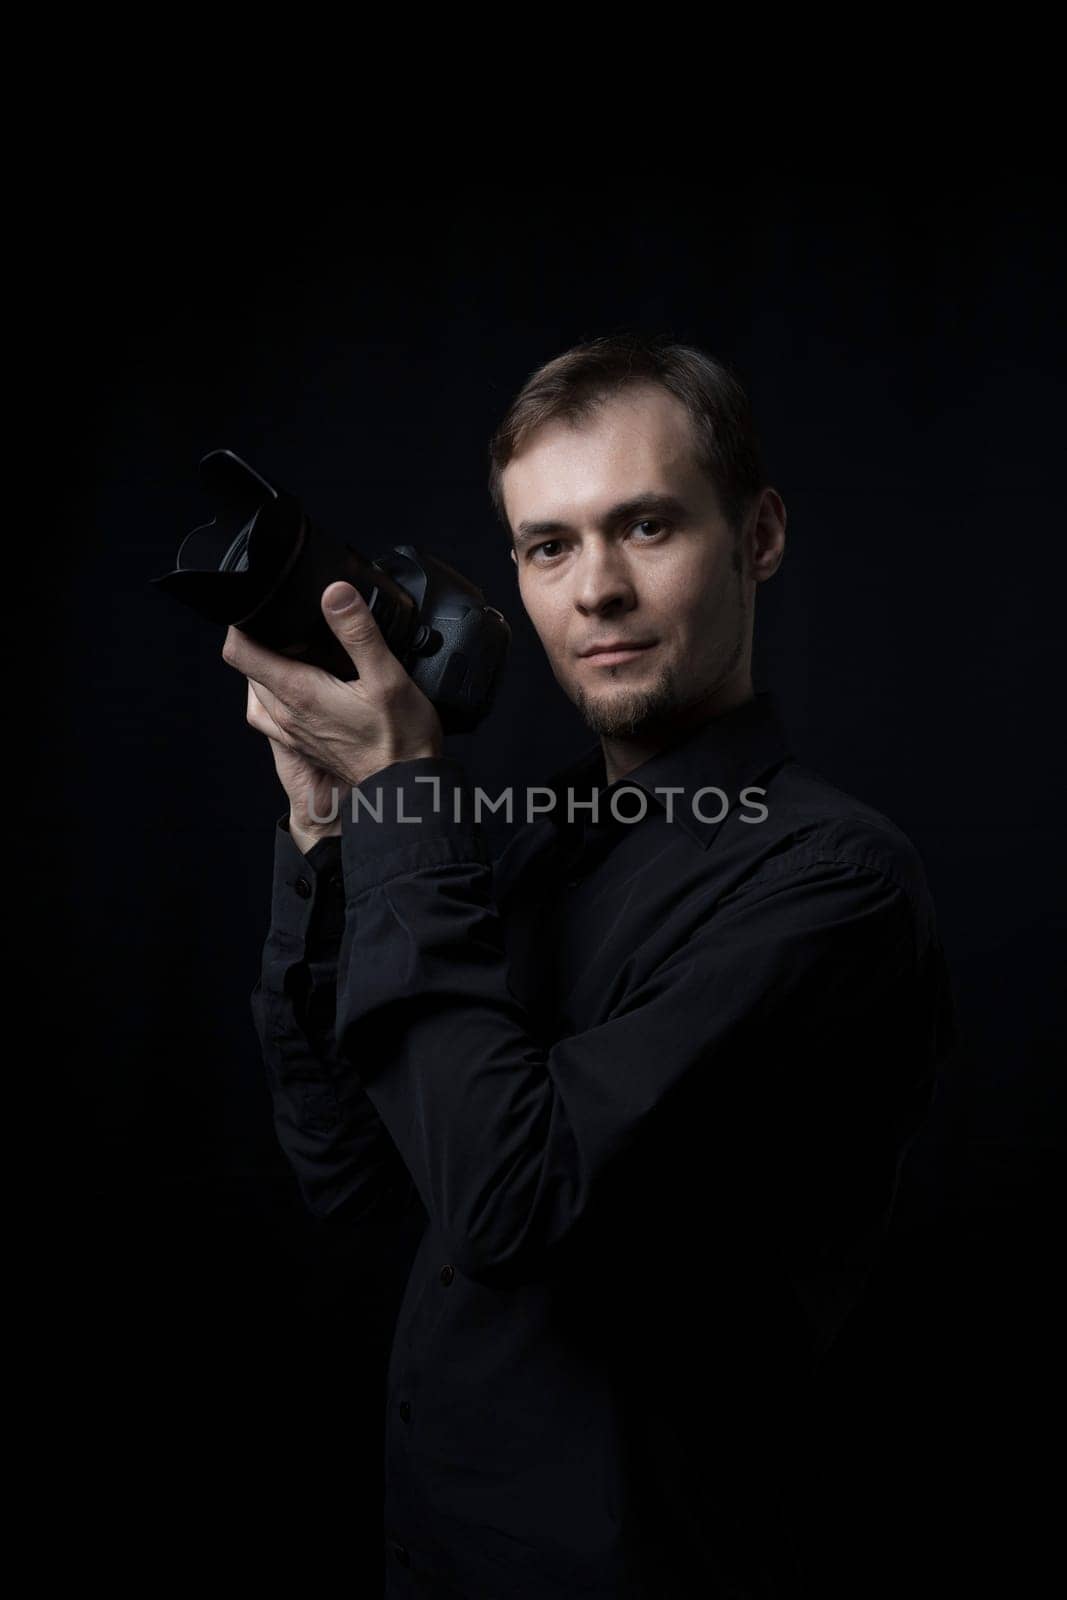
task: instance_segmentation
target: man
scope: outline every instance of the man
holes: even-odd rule
[[[273,1090],[276,1128],[314,1215],[359,1222],[417,1207],[425,1222],[395,1327],[385,1415],[387,1593],[472,1597],[790,1595],[802,1592],[788,1525],[790,1470],[802,1470],[806,1443],[796,1424],[807,1381],[859,1296],[888,1224],[902,1156],[925,1112],[952,1023],[950,993],[920,858],[891,821],[799,764],[789,752],[769,694],[752,690],[754,592],[784,557],[786,508],[765,480],[747,401],[734,376],[702,352],[662,340],[597,339],[559,357],[529,379],[491,444],[491,495],[510,533],[520,596],[560,683],[600,741],[552,781],[553,809],[520,827],[493,863],[461,763],[445,755],[437,714],[387,649],[366,606],[345,583],[325,590],[323,609],[360,671],[351,684],[276,655],[230,629],[223,655],[249,678],[249,723],[269,737],[291,810],[277,825],[272,923],[252,1004]],[[335,787],[362,802],[323,824]]]

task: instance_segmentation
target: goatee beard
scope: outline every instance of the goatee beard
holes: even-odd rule
[[[576,708],[592,732],[598,736],[611,738],[636,737],[652,725],[668,719],[680,708],[673,672],[668,667],[653,686],[603,698],[587,694],[583,688],[578,689],[575,699]]]

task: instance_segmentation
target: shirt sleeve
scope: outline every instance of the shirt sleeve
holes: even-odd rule
[[[722,1204],[747,1205],[793,1133],[798,1167],[834,1160],[834,1138],[863,1149],[865,1134],[883,1142],[906,1139],[926,1101],[934,1027],[918,977],[926,938],[910,892],[888,874],[819,842],[707,910],[687,940],[634,983],[599,1025],[544,1047],[511,986],[490,861],[460,764],[441,756],[394,764],[362,783],[368,809],[344,814],[341,840],[347,925],[339,957],[336,1032],[340,1052],[360,1075],[456,1265],[472,1278],[506,1283],[541,1268],[586,1216],[608,1179],[654,1149],[664,1128],[699,1127],[695,1152],[710,1177],[723,1171]],[[900,1093],[901,1049],[909,1082]]]
[[[356,1078],[339,1063],[334,1041],[337,959],[345,922],[340,837],[323,839],[304,856],[289,833],[286,816],[276,820],[270,924],[264,945],[259,976],[249,999],[271,1093],[274,1128],[306,1206],[313,1215],[355,1220],[410,1206],[415,1198],[411,1179],[375,1109]]]

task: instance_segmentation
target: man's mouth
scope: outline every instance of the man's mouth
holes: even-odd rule
[[[597,665],[608,666],[620,664],[638,657],[654,647],[655,640],[644,644],[629,644],[609,642],[606,646],[582,653],[582,659]]]

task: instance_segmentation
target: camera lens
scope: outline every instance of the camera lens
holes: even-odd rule
[[[248,543],[255,520],[254,516],[238,533],[219,563],[219,570],[226,572],[246,572],[248,568]]]

